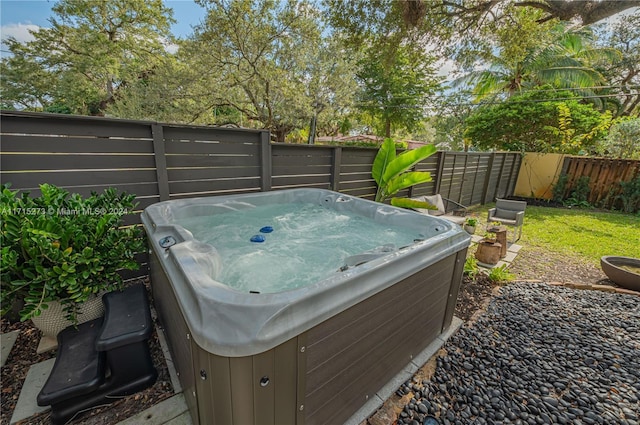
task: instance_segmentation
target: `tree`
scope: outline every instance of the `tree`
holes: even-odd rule
[[[568,153],[589,152],[593,150],[598,140],[604,136],[610,122],[610,114],[601,114],[591,105],[580,103],[577,97],[572,98],[572,93],[563,91],[554,93],[557,100],[548,100],[552,95],[548,92],[527,92],[513,96],[501,103],[479,107],[466,121],[465,137],[471,138],[473,146],[483,150],[494,149],[527,152],[547,152]]]
[[[598,44],[603,48],[612,48],[618,50],[621,54],[613,61],[604,61],[599,64],[600,70],[605,77],[609,86],[600,90],[599,94],[616,97],[608,98],[614,106],[614,116],[640,116],[640,93],[638,89],[640,85],[640,13],[623,17],[613,27],[605,27],[607,31],[602,31]]]
[[[598,154],[609,157],[640,160],[640,132],[640,118],[631,118],[625,117],[615,121],[611,127],[609,133],[604,140],[599,143],[597,149]]]
[[[614,1],[586,0],[577,2],[572,0],[538,0],[534,1],[524,0],[443,0],[435,1],[415,0],[405,2],[403,17],[404,21],[408,26],[417,23],[422,19],[431,15],[451,22],[462,28],[467,28],[477,23],[501,19],[505,5],[512,5],[516,7],[537,9],[545,13],[538,19],[538,23],[544,23],[554,19],[565,21],[573,21],[579,18],[583,26],[590,25],[628,9],[640,6],[640,0],[618,0]]]
[[[314,116],[318,117],[319,127],[330,121],[337,121],[336,117],[349,103],[355,89],[350,58],[322,34],[319,11],[310,4],[291,0],[284,2],[237,0],[203,0],[199,2],[207,9],[207,16],[191,38],[182,42],[176,59],[182,71],[178,82],[168,90],[167,96],[174,98],[176,104],[188,112],[187,122],[212,123],[217,121],[216,110],[236,114],[238,125],[268,128],[277,142],[284,142],[287,134],[294,129],[306,127]]]
[[[345,117],[351,113],[356,85],[353,75],[357,58],[347,53],[336,37],[323,33],[318,11],[307,4],[293,1],[282,3],[266,1],[256,2],[241,0],[221,1],[200,2],[208,11],[208,17],[187,40],[177,40],[177,52],[164,58],[151,74],[138,81],[110,107],[109,114],[122,117],[213,125],[229,125],[270,129],[276,141],[283,142],[291,131],[297,129],[291,140],[300,142],[308,137],[310,121],[315,117],[317,134],[336,134],[343,125]]]
[[[359,96],[359,108],[379,120],[383,127],[381,133],[386,137],[390,137],[392,127],[401,127],[413,131],[425,116],[425,106],[428,96],[434,93],[439,83],[432,66],[433,58],[428,57],[423,51],[403,45],[397,46],[389,46],[386,51],[376,44],[371,46],[367,51],[365,58],[359,64],[358,79],[361,85]]]
[[[79,0],[61,0],[52,9],[55,16],[50,19],[51,28],[42,28],[33,32],[34,40],[23,44],[12,38],[6,40],[12,56],[2,60],[2,86],[4,102],[22,109],[66,109],[73,113],[88,114],[101,114],[128,85],[152,71],[159,58],[165,54],[163,40],[170,40],[171,10],[163,6],[162,0],[121,0],[90,2]]]
[[[470,146],[464,135],[465,126],[465,122],[467,118],[477,106],[472,103],[469,93],[457,91],[458,92],[452,92],[445,96],[438,97],[435,106],[433,116],[429,117],[435,129],[435,135],[434,144],[441,150],[447,150],[468,151]]]
[[[517,25],[512,18],[513,10],[520,10],[524,13],[537,14],[536,23],[543,24],[553,21],[570,21],[574,23],[578,18],[582,20],[582,25],[593,24],[617,13],[640,5],[640,0],[607,1],[593,0],[581,1],[559,0],[370,0],[326,0],[331,24],[346,34],[354,44],[366,38],[372,32],[392,37],[399,33],[409,33],[427,40],[447,58],[454,58],[462,65],[473,69],[478,51],[490,53],[494,47],[487,41],[496,25],[512,26]]]
[[[324,135],[335,135],[344,130],[345,120],[352,112],[357,88],[354,72],[359,54],[352,54],[346,51],[342,42],[337,35],[322,38],[318,46],[313,50],[306,66],[308,75],[303,95],[311,104],[314,116],[313,121],[317,134]]]
[[[592,66],[595,61],[610,61],[619,57],[618,52],[613,49],[593,47],[593,34],[589,29],[575,30],[567,29],[565,25],[561,24],[552,27],[535,24],[537,18],[536,14],[528,14],[521,10],[516,10],[514,16],[521,25],[497,28],[497,54],[487,54],[490,65],[488,69],[471,72],[458,80],[456,84],[471,83],[477,101],[506,92],[509,96],[527,89],[533,89],[545,85],[557,88],[582,89],[577,93],[590,98],[595,94],[594,87],[605,84],[605,78]]]

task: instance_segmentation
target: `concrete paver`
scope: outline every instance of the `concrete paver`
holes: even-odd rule
[[[510,252],[517,253],[522,249],[522,245],[514,244],[509,244],[508,248],[506,249]]]
[[[39,344],[36,350],[37,354],[42,354],[49,351],[56,349],[58,344],[56,338],[48,336],[43,336],[40,340]]]
[[[164,425],[192,425],[192,421],[189,413],[185,412],[179,416],[165,423]]]
[[[183,394],[178,394],[157,404],[146,410],[118,423],[117,425],[136,425],[140,424],[149,425],[161,425],[165,424],[178,425],[191,425],[192,423]]]
[[[15,330],[4,334],[0,334],[0,367],[4,366],[8,358],[12,348],[16,341],[20,331]]]
[[[41,407],[37,405],[36,397],[46,382],[54,365],[55,357],[44,362],[36,363],[30,367],[26,377],[10,422],[12,424],[34,415],[50,409],[50,406]]]

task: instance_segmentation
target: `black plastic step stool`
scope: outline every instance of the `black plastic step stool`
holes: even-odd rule
[[[77,329],[72,326],[62,331],[58,336],[58,352],[51,374],[37,398],[38,406],[52,405],[52,420],[54,424],[64,424],[78,412],[85,409],[114,401],[118,398],[135,393],[153,384],[157,377],[157,372],[153,366],[147,341],[153,331],[149,307],[144,286],[140,284],[129,287],[122,291],[109,293],[104,296],[105,316],[101,318],[79,325]]]

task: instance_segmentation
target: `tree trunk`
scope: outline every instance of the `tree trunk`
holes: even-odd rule
[[[390,118],[386,118],[385,121],[385,137],[390,138],[391,136],[391,122]]]
[[[274,128],[274,133],[276,140],[277,143],[283,143],[285,142],[285,138],[287,133],[286,129],[280,128],[276,128],[275,130]]]

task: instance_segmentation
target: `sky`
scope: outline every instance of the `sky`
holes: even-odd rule
[[[9,36],[13,36],[19,41],[27,41],[31,38],[28,30],[49,26],[48,18],[53,15],[51,9],[56,2],[52,0],[0,0],[0,36],[3,40]],[[175,22],[172,26],[172,33],[178,37],[184,37],[192,33],[192,27],[198,24],[205,16],[205,10],[192,0],[165,0],[165,5],[173,9]],[[0,47],[3,58],[7,55],[5,43]]]

